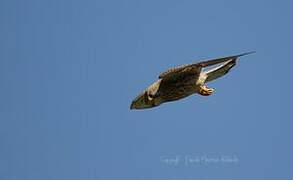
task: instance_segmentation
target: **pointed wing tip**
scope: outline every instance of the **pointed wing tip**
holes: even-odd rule
[[[256,51],[251,51],[249,52],[243,53],[239,55],[236,56],[238,57],[243,56],[251,54],[256,53]]]

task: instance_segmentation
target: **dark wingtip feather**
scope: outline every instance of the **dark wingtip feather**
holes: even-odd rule
[[[251,54],[256,53],[256,51],[252,51],[248,52],[237,55],[237,57],[243,56]]]

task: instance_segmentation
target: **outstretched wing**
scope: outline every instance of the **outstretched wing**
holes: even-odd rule
[[[250,54],[255,53],[254,51],[250,52],[249,52],[233,56],[232,56],[221,58],[210,60],[204,61],[197,63],[199,64],[203,67],[206,67],[222,63],[232,60],[235,60],[240,57],[243,56]]]
[[[241,56],[247,55],[255,52],[249,52],[238,55],[221,58],[210,60],[202,61],[198,63],[189,64],[180,66],[173,68],[170,69],[164,72],[159,75],[159,78],[165,80],[163,81],[175,80],[182,77],[191,75],[198,76],[200,73],[202,69],[202,68],[218,64],[223,63],[228,64],[228,62],[234,61]],[[221,74],[220,72],[223,70],[219,70],[217,74]],[[219,66],[222,67],[224,66]]]
[[[211,69],[205,72],[203,72],[207,74],[207,78],[205,82],[209,82],[221,77],[228,73],[232,67],[233,68],[236,64],[236,60],[241,56],[247,55],[255,52],[247,52],[249,53],[244,53],[239,55],[233,56],[228,57],[219,59],[215,61],[221,61],[221,59],[226,59],[226,62],[225,62],[221,65],[217,67]]]

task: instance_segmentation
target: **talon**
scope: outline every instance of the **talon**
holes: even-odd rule
[[[199,89],[198,93],[204,96],[208,96],[212,94],[214,91],[214,89],[206,87],[207,86],[203,85],[199,87]]]

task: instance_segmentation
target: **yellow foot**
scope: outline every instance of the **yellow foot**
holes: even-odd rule
[[[207,96],[211,95],[214,91],[214,89],[210,88],[206,87],[208,86],[203,85],[199,87],[198,93],[203,96]]]

